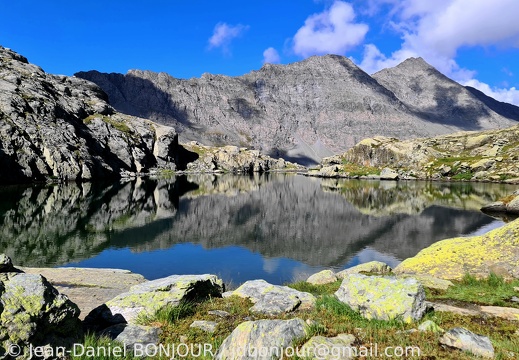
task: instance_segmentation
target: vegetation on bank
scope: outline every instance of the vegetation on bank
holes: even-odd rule
[[[301,346],[314,335],[332,337],[342,333],[354,334],[356,340],[353,346],[370,348],[375,342],[380,350],[387,346],[420,347],[421,357],[411,355],[406,358],[473,360],[473,355],[440,345],[438,341],[439,334],[433,332],[411,331],[427,320],[431,320],[444,330],[461,327],[490,338],[496,350],[496,359],[509,359],[519,355],[519,345],[518,322],[482,316],[463,316],[452,313],[431,311],[419,322],[408,324],[398,321],[367,320],[348,306],[335,298],[334,293],[340,286],[340,281],[324,285],[313,285],[303,281],[287,285],[295,289],[312,293],[318,298],[314,310],[299,311],[274,317],[280,319],[301,318],[309,323],[307,335],[293,345]],[[151,316],[140,318],[140,324],[158,326],[162,329],[162,343],[167,344],[191,343],[196,344],[211,344],[215,351],[236,326],[245,321],[264,319],[269,317],[249,312],[252,303],[248,300],[234,296],[227,298],[211,298],[199,303],[184,303],[177,307],[164,309]],[[470,304],[489,305],[498,305],[519,308],[519,304],[510,301],[511,297],[518,293],[519,279],[509,282],[492,273],[488,278],[479,280],[467,275],[445,291],[426,289],[427,300],[465,306]],[[218,325],[212,334],[189,326],[196,320],[218,321]],[[222,310],[230,313],[225,318],[207,313],[212,310]],[[100,344],[106,344],[107,338],[96,338]],[[92,345],[93,339],[90,335],[85,342]],[[374,358],[367,355],[367,359]]]

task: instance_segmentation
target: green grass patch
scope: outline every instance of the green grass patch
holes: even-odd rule
[[[344,172],[349,174],[349,176],[361,176],[376,175],[380,175],[381,171],[381,169],[377,167],[359,165],[354,163],[348,162],[347,160],[343,160],[343,170]]]
[[[428,297],[433,300],[452,300],[464,302],[468,302],[481,305],[502,306],[519,308],[519,304],[509,300],[514,296],[518,296],[513,287],[519,287],[519,280],[507,282],[503,278],[492,273],[487,279],[479,279],[467,274],[460,282],[454,282],[454,286],[449,287],[446,291],[435,291],[429,290]]]
[[[93,114],[83,119],[83,123],[87,125],[91,123],[95,118],[99,118],[100,119],[106,123],[109,124],[117,130],[127,134],[133,134],[133,132],[127,124],[122,120],[117,120],[109,116],[107,116],[99,114]]]
[[[456,180],[470,180],[474,177],[474,173],[472,172],[467,172],[465,173],[459,173],[454,175],[451,179]]]

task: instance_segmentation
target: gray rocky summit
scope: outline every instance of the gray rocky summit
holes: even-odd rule
[[[333,55],[311,57],[303,61],[287,65],[266,64],[260,70],[236,77],[207,74],[187,80],[177,79],[165,73],[132,70],[125,74],[106,74],[93,71],[76,73],[76,76],[95,82],[108,94],[112,106],[123,113],[147,118],[174,127],[182,139],[199,141],[206,144],[249,146],[271,155],[279,156],[305,164],[320,160],[324,156],[342,152],[364,138],[380,135],[402,138],[422,137],[450,133],[461,130],[475,130],[512,126],[519,117],[515,106],[509,105],[506,109],[473,94],[470,90],[447,78],[421,59],[410,59],[394,68],[384,70],[371,77],[345,57]]]

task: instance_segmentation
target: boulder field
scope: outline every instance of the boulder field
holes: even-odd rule
[[[240,322],[223,341],[214,355],[216,359],[281,359],[291,347],[309,358],[317,358],[316,351],[332,354],[341,349],[341,359],[356,358],[354,353],[344,351],[355,347],[358,335],[343,333],[327,336],[319,335],[316,321],[301,319],[300,315],[319,306],[314,295],[285,286],[272,285],[263,280],[248,281],[233,291],[225,292],[223,281],[214,275],[173,275],[165,278],[149,281],[133,276],[126,279],[128,287],[119,289],[120,293],[96,307],[81,322],[80,310],[66,295],[62,294],[41,275],[23,272],[13,266],[10,258],[0,254],[0,347],[2,358],[9,359],[14,344],[20,348],[22,360],[30,358],[30,346],[46,346],[50,349],[83,342],[84,330],[108,337],[132,350],[136,344],[155,346],[161,342],[162,330],[158,323],[142,324],[142,318],[148,318],[161,309],[178,307],[187,302],[196,303],[203,299],[226,298],[245,298],[254,305],[248,310],[253,317]],[[424,287],[441,289],[453,285],[448,281],[435,278],[428,274],[415,277],[403,272],[404,267],[394,271],[384,263],[373,261],[336,273],[326,270],[311,276],[308,280],[309,285],[342,282],[333,297],[364,318],[382,321],[393,321],[418,324],[428,310],[456,312],[457,308],[425,301]],[[494,348],[489,338],[460,327],[445,331],[430,320],[422,321],[418,329],[406,330],[411,333],[417,331],[431,332],[437,338],[437,342],[451,348],[457,348],[472,354],[489,358],[494,357]],[[468,316],[481,315],[515,321],[519,320],[517,309],[482,306],[477,310],[466,310]],[[215,317],[215,321],[195,320],[190,327],[204,332],[215,333],[221,319],[236,316],[224,310],[211,310],[210,314]],[[67,275],[75,279],[74,287],[82,286],[82,282],[96,283],[95,279],[85,277],[85,270],[73,275],[77,269]],[[120,276],[129,274],[121,270],[105,269],[91,269],[91,271],[108,271]],[[57,273],[50,272],[56,282],[62,281]],[[511,231],[509,225],[504,232]]]

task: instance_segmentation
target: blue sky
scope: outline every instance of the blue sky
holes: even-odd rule
[[[448,76],[464,84],[471,85],[500,100],[519,104],[519,20],[519,0],[360,0],[341,1],[333,0],[190,1],[162,0],[135,1],[103,0],[74,1],[54,0],[44,1],[18,0],[0,2],[0,45],[13,49],[50,73],[70,75],[78,71],[94,70],[125,73],[130,69],[163,71],[179,78],[198,77],[205,72],[229,75],[240,75],[260,68],[264,62],[291,63],[316,54],[334,53],[347,56],[369,73],[397,64],[410,56],[421,56]]]

